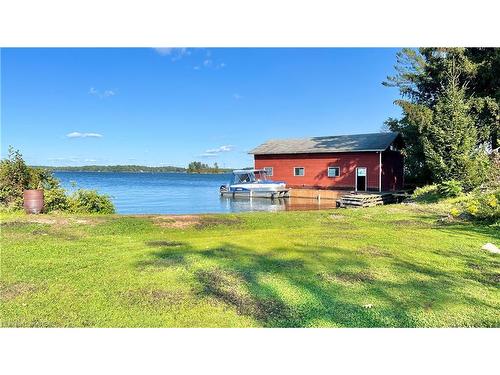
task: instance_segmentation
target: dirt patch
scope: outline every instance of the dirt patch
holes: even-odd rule
[[[199,229],[205,229],[221,225],[234,225],[240,223],[241,219],[237,217],[215,216],[187,215],[161,215],[159,216],[152,216],[153,223],[162,227],[181,229],[192,227]]]
[[[482,270],[484,267],[476,263],[470,262],[468,262],[467,265],[470,269],[475,270]]]
[[[20,228],[27,227],[31,225],[31,223],[23,221],[3,221],[0,223],[0,227],[7,228]]]
[[[161,252],[163,253],[156,254],[156,258],[143,261],[138,263],[138,268],[141,269],[155,268],[159,269],[164,268],[181,266],[185,264],[185,260],[183,255],[179,253],[173,252]]]
[[[498,269],[498,264],[494,263],[489,264],[488,266],[484,266],[474,262],[467,262],[467,267],[472,271],[470,274],[472,279],[486,285],[498,286],[500,283],[500,273],[488,270],[489,266],[493,267],[493,269]]]
[[[40,229],[36,229],[31,232],[32,235],[37,236],[47,236],[49,233],[45,231]]]
[[[152,217],[153,223],[158,226],[170,228],[182,229],[193,226],[200,222],[200,217],[193,215],[163,215],[161,216],[156,216]]]
[[[500,283],[500,273],[490,272],[484,272],[486,273],[482,273],[482,277],[483,277],[487,284],[494,285],[498,286]]]
[[[345,216],[337,214],[333,214],[329,215],[329,218],[335,220],[340,220],[345,218]]]
[[[434,301],[428,301],[423,304],[423,309],[427,312],[431,311],[433,309],[434,305]]]
[[[376,246],[368,246],[357,249],[358,253],[367,255],[375,257],[385,257],[390,256],[388,252]]]
[[[181,292],[177,291],[172,291],[157,289],[150,290],[144,289],[138,290],[131,290],[121,293],[121,296],[130,304],[137,304],[155,306],[170,306],[182,304],[187,298],[186,293]]]
[[[2,283],[0,285],[0,300],[4,301],[8,301],[18,297],[25,294],[34,292],[39,289],[33,284],[20,282],[18,283],[14,283],[10,284]]]
[[[221,225],[226,226],[232,226],[241,223],[241,218],[237,217],[217,216],[202,216],[199,222],[194,226],[198,229],[205,229]]]
[[[154,247],[175,247],[180,246],[184,244],[183,242],[166,240],[156,240],[152,241],[148,241],[145,243],[147,246]]]
[[[392,222],[392,225],[399,228],[430,228],[434,226],[430,223],[425,222],[416,220],[397,220]]]
[[[322,272],[317,275],[324,281],[329,282],[352,283],[368,283],[374,281],[375,279],[370,273],[363,271],[359,272],[338,272],[334,273],[330,272]]]
[[[52,225],[54,224],[65,225],[69,223],[69,220],[65,218],[58,218],[57,220],[52,218],[41,217],[37,216],[29,216],[26,220],[27,222],[34,223]]]
[[[41,215],[27,215],[25,219],[7,222],[3,222],[1,226],[27,226],[31,224],[38,224],[54,226],[63,226],[75,224],[84,225],[93,225],[99,223],[103,221],[103,219],[94,218],[90,219],[73,218],[65,217],[48,217]]]
[[[203,288],[202,295],[212,297],[219,301],[226,303],[236,308],[238,314],[251,316],[261,321],[266,322],[277,319],[285,319],[290,316],[290,309],[280,300],[273,298],[259,298],[251,294],[248,289],[248,284],[242,276],[234,272],[218,269],[213,269],[209,270],[200,270],[196,275]]]

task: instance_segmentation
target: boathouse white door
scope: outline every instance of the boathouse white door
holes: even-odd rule
[[[356,169],[356,173],[355,190],[358,191],[366,191],[367,189],[367,168],[365,167],[357,167]]]

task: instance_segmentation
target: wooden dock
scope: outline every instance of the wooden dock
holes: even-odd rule
[[[338,202],[340,207],[352,207],[356,208],[365,207],[372,207],[374,206],[388,204],[397,202],[399,199],[399,194],[392,192],[384,192],[380,193],[354,193],[346,194],[341,197]]]
[[[288,197],[293,198],[304,198],[322,200],[338,200],[342,195],[346,193],[346,191],[338,190],[313,189],[292,188],[288,192]]]
[[[264,194],[255,192],[252,195],[247,192],[221,192],[221,196],[231,198],[257,198],[280,199],[284,198],[304,200],[314,200],[318,202],[324,200],[328,202],[336,202],[338,207],[369,207],[393,203],[401,202],[409,197],[408,193],[403,191],[389,192],[358,192],[342,190],[303,189],[301,188],[291,188],[291,189],[275,192],[265,192]]]

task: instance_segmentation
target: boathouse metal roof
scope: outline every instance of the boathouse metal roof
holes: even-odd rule
[[[291,154],[314,153],[362,152],[365,151],[384,151],[401,135],[396,132],[386,132],[384,133],[326,136],[297,139],[278,139],[270,140],[250,151],[249,153],[258,155],[273,154]]]

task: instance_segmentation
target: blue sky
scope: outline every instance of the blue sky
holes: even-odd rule
[[[382,86],[381,82],[393,71],[397,49],[256,49],[252,48],[236,49],[209,48],[199,49],[1,49],[1,137],[2,157],[10,144],[19,149],[31,165],[47,165],[132,164],[185,166],[193,159],[235,168],[252,165],[252,158],[247,152],[267,139],[378,132],[388,117],[401,114],[393,102],[398,96],[397,90]]]

